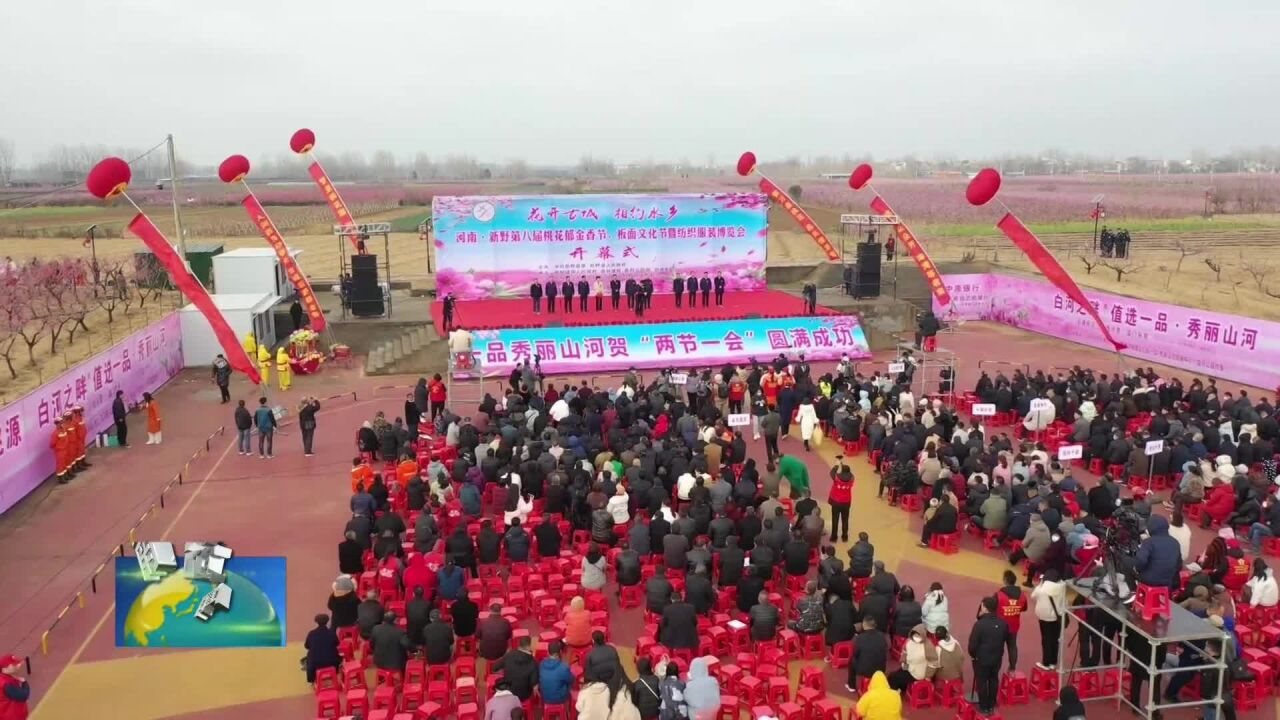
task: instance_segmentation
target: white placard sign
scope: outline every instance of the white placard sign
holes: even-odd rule
[[[683,385],[687,383],[688,377],[687,373],[672,373],[670,377],[672,384]]]
[[[897,362],[888,364],[888,372],[896,374],[905,372],[905,363],[901,362]]]
[[[1038,398],[1032,400],[1030,404],[1030,410],[1036,412],[1053,408],[1053,404],[1049,399]]]
[[[729,414],[727,417],[728,424],[730,427],[743,426],[749,425],[751,421],[751,415],[747,413],[739,413],[735,414]]]
[[[1083,455],[1083,445],[1079,444],[1063,445],[1058,448],[1057,456],[1059,460],[1073,460],[1082,459]]]
[[[1160,454],[1164,449],[1164,442],[1161,438],[1157,440],[1151,440],[1146,442],[1145,449],[1145,455],[1150,456]]]
[[[990,403],[979,403],[972,406],[970,414],[975,417],[987,417],[994,416],[996,413],[995,405]]]

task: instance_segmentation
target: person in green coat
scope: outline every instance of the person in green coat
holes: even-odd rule
[[[806,464],[799,458],[785,453],[778,459],[778,471],[780,476],[788,481],[790,489],[790,497],[794,499],[799,498],[803,492],[808,491],[810,487],[809,475]]]

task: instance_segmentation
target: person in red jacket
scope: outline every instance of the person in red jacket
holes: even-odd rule
[[[1006,570],[1003,574],[1004,586],[996,593],[995,597],[997,604],[997,614],[1007,625],[1011,635],[1016,636],[1020,628],[1021,614],[1027,612],[1029,605],[1027,596],[1018,584],[1016,575],[1011,571]]]
[[[1207,493],[1203,509],[1201,526],[1206,528],[1213,524],[1223,524],[1235,509],[1235,496],[1231,485],[1217,479],[1213,488]]]
[[[849,466],[843,462],[843,456],[837,456],[837,464],[831,468],[831,476],[832,484],[828,499],[831,506],[832,526],[830,537],[834,543],[837,539],[848,541],[850,511],[854,478]],[[841,532],[843,522],[843,532]]]
[[[55,421],[49,444],[55,459],[55,475],[59,483],[65,484],[70,480],[73,473],[72,465],[74,460],[74,452],[72,448],[72,431],[68,417],[64,416]]]
[[[0,713],[0,720],[25,720],[28,716],[28,701],[30,694],[30,687],[26,679],[19,674],[23,668],[23,661],[15,655],[10,654],[0,657]]]
[[[441,374],[436,373],[428,386],[428,396],[430,404],[431,421],[434,423],[440,414],[443,412],[447,398],[447,385],[443,382]]]
[[[86,462],[87,444],[87,428],[84,417],[84,408],[78,405],[73,408],[72,422],[75,455],[74,466],[76,470],[87,469],[91,465]]]

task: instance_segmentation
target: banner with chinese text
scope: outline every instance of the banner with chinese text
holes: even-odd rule
[[[321,165],[317,162],[312,162],[308,169],[309,174],[320,189],[336,220],[338,225],[348,226],[356,224],[339,192]],[[347,238],[354,248],[358,247],[358,238],[354,235],[348,235]]]
[[[507,375],[516,364],[537,355],[543,371],[548,374],[640,368],[681,368],[717,366],[727,362],[746,363],[752,356],[764,363],[782,353],[792,357],[802,353],[810,360],[835,360],[846,354],[854,359],[870,357],[868,342],[857,315],[773,318],[679,323],[487,330],[474,332],[474,349],[486,375]]]
[[[153,392],[183,369],[180,319],[177,312],[138,331],[0,410],[0,462],[5,470],[0,479],[0,512],[6,511],[55,472],[55,462],[49,443],[54,421],[66,410],[79,404],[85,408],[85,419],[90,443],[97,434],[113,426],[112,407],[116,390],[122,390],[127,404],[133,405],[141,401],[144,392]]]
[[[309,317],[311,330],[320,333],[326,329],[327,322],[319,303],[309,282],[301,270],[275,225],[257,199],[253,194],[249,194],[242,200],[242,204],[255,225],[276,254],[286,276],[297,292],[300,304]]]
[[[459,300],[525,297],[532,282],[594,280],[651,278],[656,293],[670,293],[672,278],[723,274],[728,292],[762,290],[765,286],[768,199],[757,192],[715,194],[434,197],[433,210],[438,293],[451,293]]]
[[[1127,346],[1124,355],[1271,390],[1276,386],[1280,355],[1280,323],[1132,298],[1084,288],[1083,292],[1099,314],[1111,335]],[[934,307],[941,320],[988,320],[1110,351],[1112,345],[1101,335],[1089,314],[1047,281],[991,273],[949,274],[944,277],[953,300],[949,308]]]

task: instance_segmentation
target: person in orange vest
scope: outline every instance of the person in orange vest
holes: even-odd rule
[[[362,486],[367,488],[371,485],[374,474],[372,468],[359,457],[353,458],[353,466],[351,472],[351,490],[353,494],[356,493],[358,488]]]
[[[778,380],[771,368],[763,377],[761,381],[761,390],[764,396],[766,406],[771,409],[776,407],[780,388]]]
[[[157,445],[161,444],[162,438],[162,428],[159,404],[150,393],[143,393],[143,398],[147,413],[148,445]]]
[[[87,426],[84,417],[84,408],[78,405],[73,408],[74,448],[76,453],[75,466],[77,470],[87,469],[91,465],[86,461],[87,447]]]
[[[65,415],[57,419],[50,440],[50,447],[53,451],[55,458],[55,476],[60,484],[68,483],[72,475],[71,464],[71,435],[69,417]]]
[[[405,453],[397,468],[396,475],[401,487],[406,488],[413,477],[418,476],[419,466],[412,454]]]
[[[1027,611],[1029,606],[1027,595],[1018,585],[1016,576],[1013,572],[1006,570],[1003,575],[1004,586],[999,589],[995,596],[997,604],[997,614],[1008,626],[1011,635],[1016,637],[1020,628],[1021,614]]]

